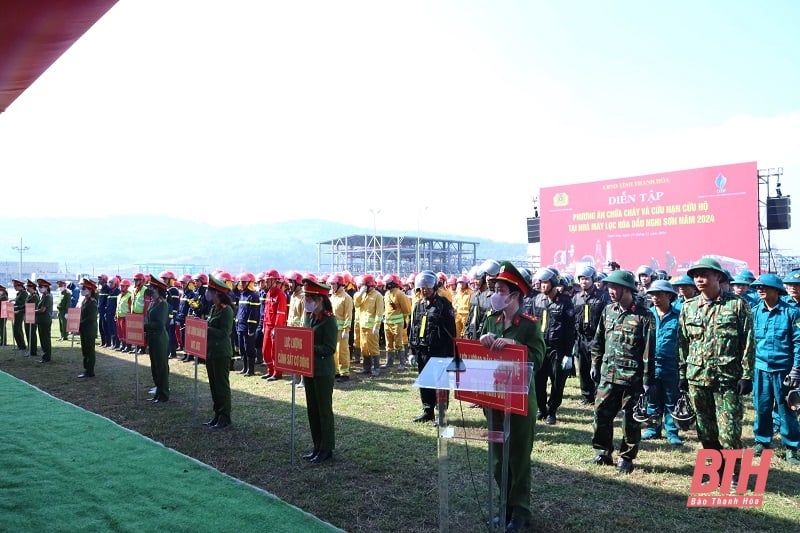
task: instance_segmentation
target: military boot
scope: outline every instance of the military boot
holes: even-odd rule
[[[398,370],[403,371],[407,370],[406,369],[407,361],[407,347],[402,350],[398,352],[398,360],[399,358]]]
[[[380,374],[380,356],[374,356],[370,358],[374,361],[372,361],[372,373],[373,377],[378,377]]]
[[[369,356],[364,356],[363,359],[363,368],[360,374],[365,374],[363,375],[371,374],[372,372],[372,360],[373,358]]]
[[[396,352],[392,351],[387,351],[387,360],[385,364],[380,365],[380,369],[384,369],[393,367],[394,363],[395,355]]]

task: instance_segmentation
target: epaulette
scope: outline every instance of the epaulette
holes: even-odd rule
[[[538,321],[538,319],[537,317],[526,313],[523,313],[519,315],[521,317],[534,322]]]
[[[324,316],[328,317],[333,316],[333,313],[331,311],[325,310],[323,313]]]

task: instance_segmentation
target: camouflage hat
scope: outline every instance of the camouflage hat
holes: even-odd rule
[[[782,280],[783,284],[800,284],[800,270],[795,270],[791,272]]]
[[[635,291],[637,288],[633,272],[625,270],[616,270],[611,272],[603,281],[609,284],[615,284],[623,286]]]
[[[762,274],[754,281],[750,285],[752,288],[757,289],[765,287],[769,287],[778,290],[779,294],[786,295],[787,293],[779,276],[772,273],[765,273],[767,274]]]
[[[718,261],[712,257],[703,257],[697,261],[694,265],[690,267],[687,271],[688,276],[694,277],[694,272],[704,269],[712,270],[717,272],[727,277],[729,274],[723,269]]]
[[[663,292],[668,293],[673,295],[677,295],[677,293],[670,282],[666,280],[654,280],[646,292],[650,294],[657,292]]]

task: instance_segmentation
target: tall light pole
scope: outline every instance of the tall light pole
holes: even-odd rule
[[[22,273],[23,253],[28,250],[29,250],[29,246],[23,246],[23,241],[21,237],[19,246],[12,246],[12,249],[19,251],[20,256],[19,263],[19,276],[22,280]]]
[[[377,224],[376,222],[377,216],[381,211],[380,209],[376,209],[370,208],[369,210],[373,216],[373,260],[377,266],[377,259],[378,255],[377,248],[378,248],[377,241]]]
[[[417,225],[417,235],[416,258],[416,262],[417,266],[416,269],[417,273],[421,271],[420,252],[420,223],[421,217],[423,212],[427,211],[429,207],[425,206],[424,208],[418,210]]]

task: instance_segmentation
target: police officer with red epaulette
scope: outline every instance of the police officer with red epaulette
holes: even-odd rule
[[[540,269],[533,278],[540,283],[540,293],[534,301],[534,313],[540,322],[546,345],[545,359],[542,367],[536,370],[535,379],[538,410],[537,418],[552,426],[557,422],[556,413],[562,402],[564,389],[568,372],[571,368],[572,350],[575,338],[575,315],[573,303],[570,297],[558,290],[560,283],[560,274],[552,267]],[[547,393],[548,378],[551,383],[549,399]]]
[[[595,285],[597,274],[596,270],[591,266],[587,266],[577,272],[577,277],[581,290],[573,296],[573,303],[575,310],[575,320],[577,337],[575,343],[575,354],[578,360],[578,373],[582,397],[581,404],[593,406],[596,392],[596,384],[590,375],[592,364],[590,347],[595,335],[599,321],[606,307],[611,301],[607,292],[599,290]]]

